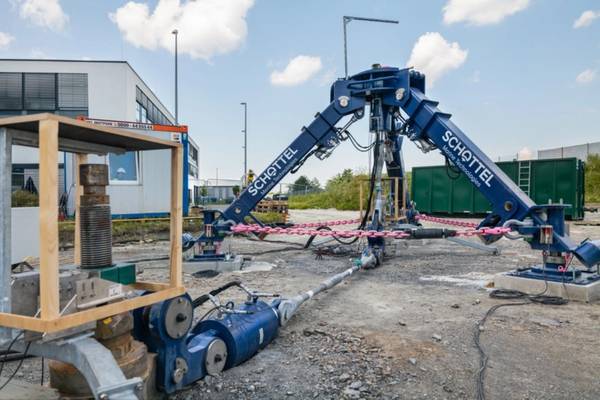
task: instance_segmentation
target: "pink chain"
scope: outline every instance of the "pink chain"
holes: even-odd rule
[[[410,238],[411,234],[401,231],[349,230],[342,231],[338,230],[323,230],[300,228],[295,227],[289,228],[261,226],[256,224],[249,225],[243,224],[238,224],[231,229],[235,233],[246,233],[269,234],[306,235],[310,236],[333,237],[349,238],[354,237],[380,237],[398,239]],[[510,232],[511,228],[496,227],[494,228],[485,228],[457,231],[455,236],[499,235]]]
[[[295,224],[292,226],[295,228],[307,228],[311,227],[330,226],[335,226],[351,224],[359,223],[362,221],[359,219],[350,219],[348,220],[337,220],[318,222],[314,222]]]
[[[441,224],[457,226],[471,228],[477,228],[478,224],[470,222],[435,217],[424,214],[419,214],[414,218],[421,220],[433,222]]]

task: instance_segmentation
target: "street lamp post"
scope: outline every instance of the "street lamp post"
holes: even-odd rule
[[[174,36],[175,40],[175,50],[174,54],[175,70],[175,124],[178,125],[178,31],[179,30],[175,29],[171,32]]]
[[[347,45],[347,26],[352,20],[372,22],[387,23],[397,24],[400,22],[396,20],[380,19],[371,18],[348,16],[343,16],[343,25],[344,47],[344,55],[345,77],[347,80],[348,76],[348,68]]]
[[[239,103],[244,107],[244,129],[242,130],[244,134],[244,164],[243,185],[244,187],[247,186],[248,181],[247,178],[247,124],[247,104],[248,103],[244,102]]]

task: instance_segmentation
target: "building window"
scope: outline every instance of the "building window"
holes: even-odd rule
[[[191,176],[195,178],[198,178],[198,168],[194,165],[192,163],[188,163],[189,170],[188,172],[189,176]]]
[[[57,109],[57,104],[56,99],[57,95],[56,90],[56,74],[38,73],[26,73],[24,76],[24,109],[28,110],[53,111]]]
[[[136,86],[136,106],[137,116],[138,122],[154,123],[158,124],[167,125],[173,125],[170,121],[160,110],[145,94],[140,88]]]
[[[88,85],[87,74],[75,73],[16,73],[0,72],[0,116],[38,113],[43,112],[51,112],[71,117],[83,115],[88,116]]]
[[[112,184],[116,183],[133,184],[139,183],[139,173],[138,152],[127,152],[123,154],[118,154],[110,153],[108,157],[109,169],[109,177]]]
[[[58,83],[58,108],[61,110],[75,110],[88,109],[88,87],[87,74],[79,73],[60,73],[57,75]]]
[[[22,73],[0,73],[0,110],[21,110],[23,105],[22,94]]]

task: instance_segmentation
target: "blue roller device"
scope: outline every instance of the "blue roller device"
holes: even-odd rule
[[[239,365],[253,356],[271,342],[277,335],[279,326],[277,308],[279,301],[275,299],[271,305],[254,298],[236,307],[225,307],[220,310],[219,315],[193,324],[193,304],[189,294],[146,307],[134,311],[134,337],[147,345],[149,351],[157,354],[157,369],[156,382],[158,389],[168,393],[172,393],[183,388],[208,375],[215,375],[226,369]]]

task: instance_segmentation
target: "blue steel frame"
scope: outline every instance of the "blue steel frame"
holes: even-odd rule
[[[556,254],[573,253],[585,266],[590,267],[600,263],[600,241],[587,241],[577,244],[567,235],[564,223],[564,205],[537,205],[501,170],[450,120],[451,115],[437,109],[438,103],[425,97],[425,76],[414,70],[385,67],[378,67],[359,73],[347,79],[338,79],[332,86],[329,106],[307,127],[303,128],[301,133],[280,156],[259,175],[223,213],[225,219],[240,224],[256,205],[298,163],[315,150],[333,148],[338,140],[335,124],[345,116],[357,113],[364,114],[365,103],[379,98],[382,103],[381,128],[391,133],[397,129],[395,121],[405,120],[398,132],[429,150],[437,149],[461,170],[475,186],[493,205],[493,210],[479,225],[489,227],[500,226],[508,222],[512,228],[520,234],[529,236],[528,241],[532,248]],[[541,226],[552,226],[552,239],[550,243],[541,240]],[[515,224],[511,221],[524,221],[528,224]],[[560,268],[559,264],[550,264],[550,268]],[[490,237],[494,241],[500,237]]]
[[[182,198],[183,216],[188,216],[189,210],[189,163],[188,159],[189,155],[189,142],[187,133],[181,133],[181,141],[183,148],[183,196]]]

